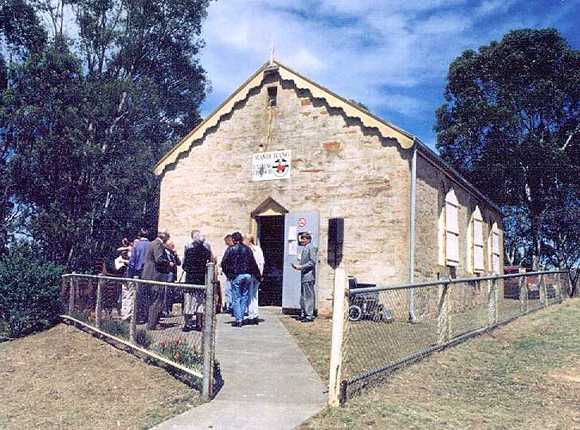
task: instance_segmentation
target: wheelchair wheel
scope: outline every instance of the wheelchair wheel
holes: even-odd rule
[[[359,306],[355,305],[351,305],[349,308],[349,320],[352,321],[358,321],[361,319],[362,315],[362,310]]]
[[[380,304],[375,307],[372,320],[375,322],[383,321],[384,313],[384,306],[381,304]]]

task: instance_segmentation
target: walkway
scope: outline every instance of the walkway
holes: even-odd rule
[[[294,340],[279,320],[280,308],[260,309],[263,322],[258,326],[246,326],[240,329],[231,327],[229,316],[219,314],[216,338],[216,356],[220,363],[224,381],[224,385],[213,401],[192,409],[157,426],[155,430],[200,429],[273,430],[292,429],[322,409],[326,403],[325,387]]]

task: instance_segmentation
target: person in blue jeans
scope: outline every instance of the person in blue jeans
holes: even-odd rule
[[[222,260],[221,265],[223,271],[231,284],[232,296],[232,303],[235,321],[233,327],[241,327],[243,324],[244,313],[246,312],[248,304],[248,296],[250,285],[252,281],[252,276],[259,278],[260,273],[251,249],[243,243],[243,235],[239,232],[234,232],[232,236],[233,245],[227,249]]]

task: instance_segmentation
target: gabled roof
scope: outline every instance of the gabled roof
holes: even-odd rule
[[[168,165],[176,162],[180,154],[189,150],[194,142],[203,137],[207,129],[216,126],[222,116],[231,112],[237,102],[244,100],[252,89],[261,85],[264,78],[264,71],[270,68],[276,68],[282,79],[293,81],[297,88],[309,90],[314,98],[322,98],[332,107],[342,109],[347,116],[357,118],[367,127],[377,129],[383,137],[395,139],[402,148],[409,149],[413,146],[415,140],[414,136],[387,122],[367,111],[357,104],[343,98],[303,76],[277,61],[266,63],[262,66],[212,113],[202,122],[171,149],[157,164],[154,169],[155,174],[160,175]]]
[[[264,79],[264,72],[269,69],[276,69],[283,80],[293,81],[297,88],[308,90],[314,98],[324,99],[329,106],[341,109],[349,117],[358,118],[365,127],[377,129],[383,137],[396,140],[400,147],[404,149],[411,149],[415,147],[420,154],[447,175],[488,203],[501,214],[501,209],[464,178],[437,154],[413,135],[382,119],[353,102],[343,98],[322,86],[292,70],[278,61],[274,60],[263,65],[215,110],[211,114],[164,155],[154,168],[155,175],[161,175],[166,167],[176,162],[180,154],[189,151],[194,142],[203,138],[206,130],[217,125],[222,117],[232,111],[236,103],[245,100],[252,89],[261,86]]]

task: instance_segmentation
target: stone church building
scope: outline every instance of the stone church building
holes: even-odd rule
[[[154,170],[161,180],[159,227],[168,229],[180,251],[188,241],[192,228],[201,229],[219,258],[224,250],[223,236],[237,230],[255,235],[264,251],[266,263],[263,285],[260,290],[260,304],[278,306],[290,311],[299,307],[300,277],[289,265],[299,256],[298,234],[308,230],[321,251],[317,276],[318,312],[322,315],[331,314],[334,271],[327,261],[329,218],[344,218],[343,268],[360,282],[385,285],[433,279],[439,276],[472,276],[503,272],[503,235],[500,209],[411,134],[379,118],[358,104],[341,97],[274,60],[262,66],[208,117],[160,160]]]

